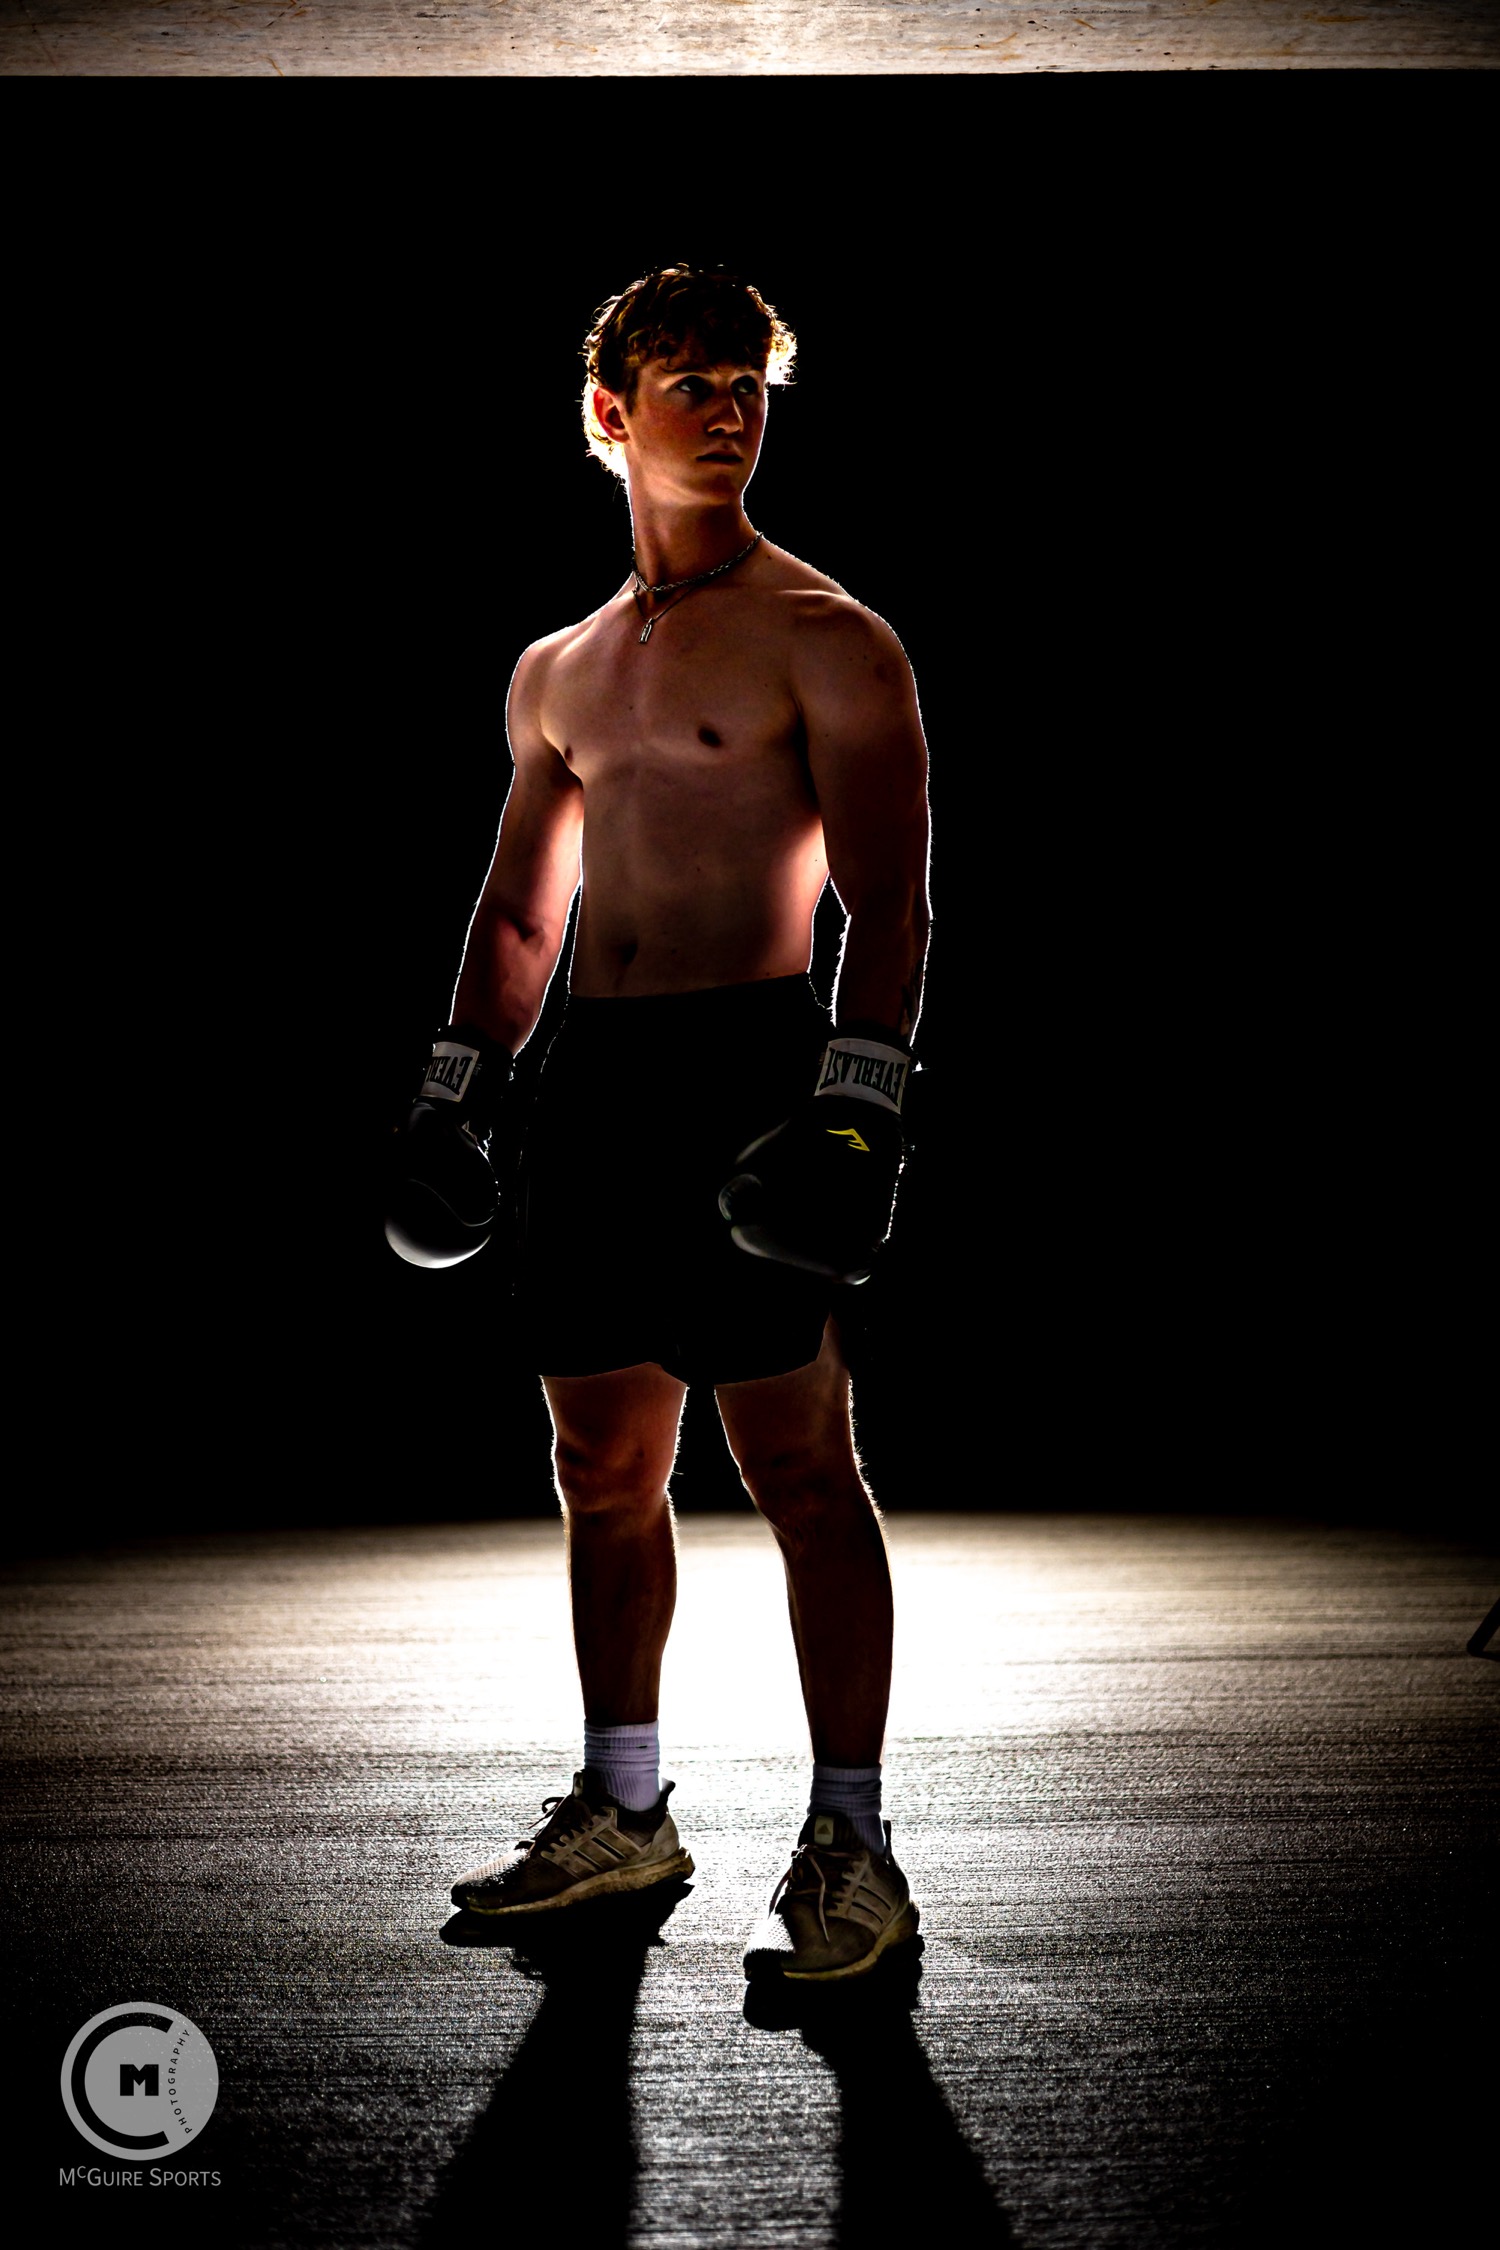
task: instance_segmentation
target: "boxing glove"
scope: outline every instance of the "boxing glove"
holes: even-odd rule
[[[513,1059],[506,1049],[469,1026],[450,1026],[439,1036],[407,1119],[397,1128],[384,1232],[393,1249],[407,1262],[430,1269],[451,1266],[477,1254],[488,1239],[499,1209],[499,1192],[488,1152],[495,1123],[513,1072]]]
[[[889,1233],[905,1148],[901,1112],[912,1064],[911,1051],[897,1034],[878,1024],[853,1023],[840,1027],[825,1048],[813,1094],[803,1109],[740,1153],[735,1174],[719,1193],[719,1207],[740,1249],[850,1284],[868,1280],[877,1251]]]

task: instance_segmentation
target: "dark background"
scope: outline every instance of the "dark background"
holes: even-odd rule
[[[1475,1301],[1486,1297],[1479,1133],[1490,858],[1476,659],[1493,634],[1473,549],[1494,519],[1478,158],[1493,136],[1464,79],[1244,80],[277,88],[28,88],[26,129],[1,136],[11,193],[13,883],[26,1064],[17,1076],[11,1541],[46,1547],[247,1525],[442,1518],[548,1507],[545,1413],[517,1352],[491,1254],[446,1275],[402,1267],[379,1234],[379,1155],[445,1007],[506,786],[500,711],[518,651],[620,582],[627,538],[622,502],[580,444],[575,350],[596,303],[651,260],[685,254],[741,263],[798,327],[802,379],[775,403],[752,516],[892,620],[914,658],[933,750],[935,934],[921,1043],[931,1096],[888,1264],[868,1290],[858,1419],[874,1485],[887,1507],[1238,1510],[1452,1529],[1477,1523],[1489,1490]],[[1315,1869],[1287,1973],[1333,1995],[1325,2037],[1289,2004],[1266,2035],[1266,2102],[1229,2100],[1205,2045],[1180,2085],[1204,2132],[1264,2131],[1227,2183],[1230,2232],[1329,2240],[1370,2220],[1413,2242],[1468,2189],[1465,2037],[1482,1969],[1463,1791],[1451,1811],[1358,1892]],[[17,2058],[83,2019],[94,1945],[53,1985],[54,1930]],[[708,1402],[691,1399],[677,1504],[734,1502]],[[1258,1994],[1264,1923],[1249,1920],[1206,1972]],[[87,1834],[78,1926],[110,1933]],[[520,2195],[553,2176],[554,2101]],[[176,1946],[147,1886],[130,1926]],[[62,1816],[81,1834],[72,1746]]]
[[[1477,622],[1460,544],[1480,498],[1473,88],[1371,80],[1142,83],[1122,137],[1118,89],[1001,82],[785,81],[298,89],[273,126],[231,86],[187,110],[144,90],[122,163],[111,89],[82,89],[45,150],[70,191],[29,205],[26,356],[36,398],[37,900],[28,927],[40,1032],[85,1051],[64,1110],[69,1175],[26,1321],[67,1442],[69,1499],[24,1511],[22,1541],[281,1523],[484,1515],[549,1507],[546,1415],[514,1334],[495,1253],[441,1275],[403,1267],[380,1237],[379,1159],[446,1006],[507,786],[503,697],[520,649],[609,595],[629,555],[624,501],[581,445],[578,345],[598,302],[651,262],[683,256],[739,266],[796,326],[800,379],[775,399],[751,517],[893,622],[914,661],[933,755],[935,930],[921,1038],[927,1112],[886,1265],[860,1298],[859,1430],[874,1485],[888,1507],[1193,1508],[1457,1525],[1478,1512],[1470,1439],[1478,743],[1464,690]],[[707,1399],[690,1400],[678,1504],[738,1501]],[[824,911],[816,972],[826,988],[838,930]]]

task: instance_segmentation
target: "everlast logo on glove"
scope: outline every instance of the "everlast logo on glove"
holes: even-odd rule
[[[463,1099],[478,1059],[478,1049],[440,1040],[435,1048],[420,1090],[419,1099],[435,1098],[457,1102]]]
[[[816,1094],[835,1094],[873,1102],[899,1115],[912,1060],[899,1050],[863,1038],[834,1038],[824,1051]]]

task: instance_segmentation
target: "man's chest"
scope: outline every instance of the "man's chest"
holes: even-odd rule
[[[642,620],[617,608],[559,656],[549,680],[542,713],[544,731],[585,786],[616,778],[643,780],[801,760],[801,721],[784,662],[773,644],[734,629],[733,615],[707,614],[716,605],[702,604],[698,617],[689,616],[686,603],[659,613],[649,639],[641,642]]]

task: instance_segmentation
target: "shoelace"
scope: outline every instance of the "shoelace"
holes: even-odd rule
[[[828,1885],[826,1873],[814,1849],[808,1846],[797,1846],[794,1851],[790,1866],[777,1885],[770,1902],[769,1910],[772,1914],[785,1896],[813,1890],[815,1878],[817,1896],[816,1900],[820,1927],[825,1944],[830,1942],[826,1921],[825,1906]]]
[[[544,1824],[567,1799],[564,1795],[554,1795],[543,1800],[542,1807],[544,1818]],[[536,1838],[516,1839],[516,1848],[530,1852],[535,1848]],[[573,1827],[580,1827],[585,1824],[581,1821],[573,1823]],[[559,1832],[560,1834],[572,1832],[569,1830]]]

